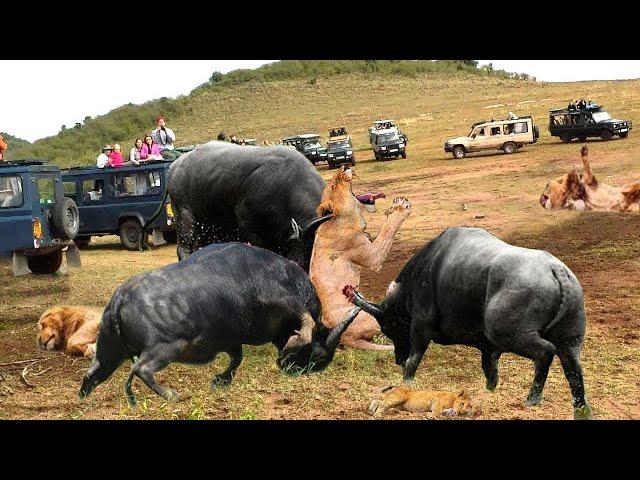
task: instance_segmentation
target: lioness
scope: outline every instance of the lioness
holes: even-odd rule
[[[376,417],[380,417],[390,408],[395,408],[415,413],[424,412],[431,412],[437,415],[466,415],[474,413],[479,416],[480,410],[474,407],[471,400],[467,394],[463,391],[456,393],[445,391],[416,391],[404,386],[391,386],[382,390],[383,394],[381,400],[373,400],[369,408],[369,413]]]
[[[70,355],[81,355],[91,359],[95,355],[97,334],[102,316],[103,308],[95,307],[65,306],[54,306],[44,311],[37,324],[37,336],[36,343],[39,348],[49,350],[61,350]]]
[[[319,227],[316,234],[310,265],[310,278],[315,287],[322,305],[322,322],[331,329],[340,322],[352,307],[341,291],[343,285],[350,282],[359,283],[362,267],[379,272],[390,249],[395,234],[402,223],[410,214],[411,206],[408,200],[403,197],[395,198],[392,205],[386,212],[387,219],[376,239],[372,241],[370,235],[365,232],[366,224],[363,212],[367,207],[352,193],[352,184],[353,170],[342,168],[322,192],[321,201],[316,213],[320,216],[334,214],[332,218]],[[342,336],[341,343],[352,348],[374,350],[392,350],[393,346],[375,344],[370,341],[380,331],[380,327],[374,317],[362,310]]]
[[[544,209],[564,208],[581,211],[585,210],[606,211],[631,211],[636,212],[640,211],[640,181],[633,182],[621,187],[615,187],[599,182],[593,174],[588,157],[588,147],[583,145],[581,150],[584,172],[581,176],[574,170],[567,174],[556,179],[549,181],[540,199],[540,203]]]

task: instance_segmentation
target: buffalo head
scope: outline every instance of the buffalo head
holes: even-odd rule
[[[277,362],[279,368],[288,372],[297,373],[315,372],[324,370],[331,362],[342,335],[359,313],[362,308],[356,307],[349,312],[346,318],[330,330],[320,323],[316,324],[310,332],[310,324],[303,323],[301,330],[291,337],[280,353]]]

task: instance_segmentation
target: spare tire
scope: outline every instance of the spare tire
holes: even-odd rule
[[[60,201],[55,203],[52,209],[52,230],[54,235],[64,240],[71,240],[75,238],[79,230],[79,212],[76,204],[71,198],[65,197]]]
[[[539,129],[537,125],[534,125],[533,130],[534,136],[534,140],[538,139],[540,136],[540,134]]]

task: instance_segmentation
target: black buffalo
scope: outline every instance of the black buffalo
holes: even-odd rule
[[[170,169],[168,187],[178,235],[177,255],[180,260],[186,259],[195,251],[209,244],[233,241],[249,242],[284,256],[294,261],[307,271],[316,228],[323,221],[316,219],[316,211],[325,182],[315,168],[303,155],[291,148],[283,146],[269,147],[241,146],[215,141],[200,146],[176,160]]]
[[[132,379],[137,376],[152,390],[167,400],[177,400],[176,392],[155,382],[154,374],[174,362],[201,364],[211,362],[220,351],[228,353],[231,360],[227,370],[213,378],[213,386],[230,383],[242,359],[242,344],[259,345],[271,342],[279,349],[278,365],[282,369],[301,372],[322,370],[331,362],[341,335],[361,309],[355,308],[343,322],[330,330],[323,326],[320,316],[321,306],[314,288],[307,275],[298,265],[270,251],[240,243],[210,245],[200,250],[187,260],[134,276],[119,287],[106,307],[98,334],[96,360],[86,373],[80,391],[80,399],[84,398],[99,384],[104,381],[127,359],[132,359],[133,365],[125,385],[125,393],[130,404],[135,405],[136,400],[131,388]]]
[[[592,414],[586,401],[580,357],[585,331],[586,319],[581,285],[567,266],[547,252],[511,246],[480,228],[448,228],[424,247],[409,261],[389,288],[385,299],[379,305],[368,302],[349,285],[343,290],[352,302],[377,318],[382,330],[394,343],[396,363],[404,367],[404,381],[412,382],[416,370],[430,342],[469,345],[481,350],[483,369],[489,390],[495,389],[498,381],[497,361],[503,352],[512,352],[535,361],[535,376],[527,400],[529,406],[541,402],[543,389],[554,354],[559,357],[572,392],[576,418],[588,417]]]

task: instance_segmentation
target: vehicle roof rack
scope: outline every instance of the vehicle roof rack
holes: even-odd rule
[[[45,165],[45,160],[27,159],[23,160],[8,160],[0,162],[0,167],[13,167],[20,166],[41,165]]]

